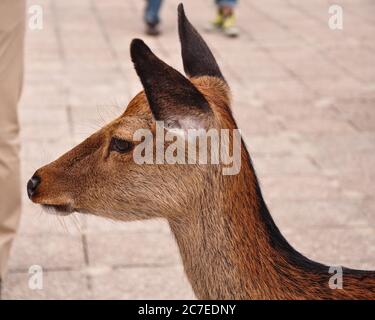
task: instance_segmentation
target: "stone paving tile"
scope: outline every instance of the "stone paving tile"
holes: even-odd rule
[[[48,107],[58,106],[60,108],[63,106],[62,101],[62,94],[63,94],[60,83],[56,81],[50,81],[49,77],[47,74],[44,83],[35,84],[31,83],[30,86],[25,85],[20,103],[20,107],[24,106],[28,108],[45,106]]]
[[[248,107],[244,107],[244,103],[238,103],[238,105],[233,108],[233,112],[234,116],[238,119],[238,125],[241,130],[242,135],[247,136],[251,136],[268,133],[271,129],[275,132],[280,132],[283,128],[281,120],[278,116],[271,115],[263,108],[253,108],[248,103]]]
[[[10,273],[7,277],[4,284],[4,290],[1,297],[6,300],[9,299],[33,299],[37,300],[42,299],[59,299],[63,300],[84,299],[92,299],[92,294],[87,285],[87,279],[80,271],[56,271],[54,272],[45,272],[43,278],[43,288],[40,290],[33,290],[29,288],[30,274],[26,273]]]
[[[333,176],[317,174],[311,175],[293,175],[265,176],[259,176],[260,183],[262,188],[265,199],[298,200],[296,199],[305,200],[326,200],[330,199],[338,201],[342,198],[342,194],[339,181],[337,177]],[[256,169],[256,162],[255,167]]]
[[[375,63],[375,58],[373,52],[362,47],[358,47],[356,48],[352,48],[349,55],[345,53],[342,49],[332,49],[327,52],[327,55],[336,60],[338,65],[340,65],[344,68],[349,69],[354,76],[364,82],[374,82],[375,78],[373,70],[368,67]]]
[[[330,119],[326,117],[316,116],[311,115],[306,117],[292,117],[284,118],[282,122],[284,127],[290,130],[303,133],[313,133],[317,134],[322,133],[336,134],[347,133],[354,133],[355,129],[353,125],[349,122],[343,119]]]
[[[366,104],[362,104],[356,107],[352,105],[350,109],[342,106],[342,105],[338,106],[337,108],[340,112],[341,117],[345,119],[351,123],[354,128],[358,131],[371,132],[375,132],[375,116],[373,112],[374,103],[368,103]]]
[[[70,149],[74,146],[71,140],[69,135],[68,135],[62,139],[59,139],[52,136],[47,135],[46,137],[41,137],[41,138],[28,141],[21,146],[21,157],[27,159],[26,168],[35,167],[32,169],[37,169],[42,165],[54,160]]]
[[[177,296],[180,299],[195,299],[195,296],[185,276],[181,267],[160,267],[148,268],[143,267],[123,269],[116,270],[104,275],[93,277],[92,281],[93,285],[93,294],[94,298],[107,299],[176,299]]]
[[[287,79],[289,80],[274,82],[261,82],[259,81],[249,82],[249,85],[257,94],[262,99],[268,104],[272,104],[280,102],[298,102],[302,104],[304,101],[313,99],[313,95],[310,89],[300,82],[296,80],[292,79]]]
[[[121,107],[121,103],[111,103],[107,101],[108,105],[84,105],[72,106],[70,110],[73,125],[74,137],[77,143],[81,141],[91,134],[93,133],[109,122],[118,117],[124,112],[125,108],[125,102]]]
[[[129,101],[123,97],[127,95],[124,89],[125,84],[122,80],[116,81],[115,80],[109,84],[93,84],[92,86],[82,87],[81,92],[77,89],[71,90],[71,93],[69,97],[69,105],[72,106],[71,108],[73,116],[79,112],[77,107],[84,106],[90,106],[93,113],[97,113],[98,108],[102,109],[105,105],[109,107],[114,106],[116,107],[123,104],[125,107]],[[87,121],[91,118],[89,116]]]
[[[349,233],[348,228],[329,228],[322,232],[321,228],[308,228],[300,227],[296,229],[284,229],[284,234],[293,246],[303,254],[314,260],[319,261],[328,265],[341,265],[352,268],[359,269],[373,268],[375,251],[374,240],[375,242],[375,233],[374,228],[352,228]]]
[[[38,233],[40,234],[28,235],[20,234],[15,241],[10,262],[10,269],[23,270],[28,270],[31,265],[39,265],[47,269],[63,269],[78,268],[83,266],[85,262],[84,257],[83,246],[80,235],[69,235],[46,233]]]
[[[319,173],[319,168],[309,158],[302,156],[287,156],[283,155],[273,156],[255,156],[255,154],[252,158],[254,162],[257,173],[261,176],[268,176],[293,175],[298,174],[302,175],[305,174],[310,174]]]
[[[237,39],[228,39],[220,34],[208,34],[201,31],[215,12],[213,4],[195,0],[185,2],[186,10],[211,47],[232,89],[234,114],[253,158],[264,196],[281,231],[294,246],[309,257],[323,262],[375,270],[375,206],[373,182],[375,178],[375,80],[373,35],[375,31],[374,2],[366,0],[338,0],[334,2],[344,7],[344,30],[334,31],[328,29],[328,8],[331,3],[326,0],[303,1],[289,0],[284,4],[278,0],[240,1],[238,19],[241,36]],[[20,106],[22,150],[22,186],[38,167],[54,159],[81,141],[106,122],[120,115],[132,97],[142,89],[130,59],[129,46],[132,37],[142,37],[159,56],[179,70],[183,71],[177,34],[176,9],[179,0],[166,1],[162,10],[163,36],[155,39],[141,34],[144,28],[142,20],[143,1],[97,0],[30,0],[29,4],[40,3],[44,10],[44,30],[29,31],[26,38],[25,84]],[[4,297],[8,299],[125,298],[195,298],[183,272],[176,245],[166,222],[159,220],[118,223],[94,217],[79,215],[62,220],[48,215],[29,202],[23,187],[23,214],[19,235],[12,252],[9,275],[6,279]],[[45,290],[33,291],[28,288],[28,267],[38,263],[45,268]]]
[[[302,146],[299,145],[302,139],[302,135],[298,133],[294,132],[287,131],[283,131],[275,135],[271,134],[271,133],[246,136],[244,138],[248,146],[249,153],[254,156],[257,154],[265,155],[269,154],[276,155],[301,154],[305,150],[302,150]],[[308,150],[309,150],[313,147],[310,145],[308,145],[303,147]]]
[[[25,126],[39,126],[43,127],[46,123],[50,124],[57,125],[61,124],[61,122],[68,122],[68,115],[66,111],[66,108],[62,107],[58,107],[54,108],[50,106],[46,107],[42,107],[24,108],[20,114],[20,122]]]
[[[162,233],[166,234],[170,234],[170,229],[168,224],[166,220],[162,219],[155,219],[139,221],[125,222],[119,222],[97,217],[91,216],[85,216],[86,220],[86,225],[85,230],[89,233],[95,234],[96,233],[125,232],[123,233],[134,232],[142,233],[149,232]]]
[[[62,238],[69,238],[72,236],[81,236],[86,227],[86,222],[83,216],[79,215],[70,216],[63,219],[63,218],[45,213],[43,209],[31,203],[25,196],[23,203],[23,215],[20,224],[19,232],[21,235],[34,236],[39,236],[48,239],[49,235],[53,234],[58,235]],[[44,246],[40,249],[44,251]],[[71,240],[67,242],[71,244]]]
[[[315,99],[312,101],[306,101],[302,103],[294,103],[280,102],[273,104],[268,104],[264,107],[270,113],[277,116],[282,119],[286,122],[290,120],[295,120],[296,118],[300,118],[305,119],[309,117],[315,117],[323,119],[328,118],[329,120],[334,119],[339,119],[339,112],[335,107],[335,100],[327,98],[325,99]]]
[[[375,198],[373,197],[371,198],[365,199],[362,204],[362,208],[363,212],[369,221],[369,225],[373,227],[374,229],[375,225]]]
[[[365,173],[361,173],[357,172],[356,174],[346,175],[348,176],[343,176],[337,177],[343,190],[343,194],[349,197],[355,197],[365,199],[369,197],[374,197],[374,185],[375,175],[373,172]],[[372,213],[375,215],[375,212]]]
[[[328,61],[315,49],[304,46],[301,46],[297,51],[295,47],[288,47],[272,52],[272,56],[278,61],[295,74],[299,77],[303,79],[309,79],[318,77],[321,78],[337,79],[339,77],[344,76],[344,72],[338,67],[334,65]],[[310,62],[314,61],[314,63]]]
[[[360,200],[354,200],[350,201],[346,200],[339,201],[333,200],[293,200],[295,201],[277,199],[269,202],[269,208],[274,218],[276,223],[282,230],[291,227],[318,227],[323,229],[339,227],[355,228],[356,227],[366,227],[371,225],[371,221],[363,208],[370,204]]]
[[[327,79],[319,79],[305,80],[306,85],[317,95],[337,99],[360,99],[363,95],[364,88],[362,84],[358,81],[354,79],[348,78],[340,78],[335,80]]]
[[[338,175],[342,172],[347,172],[347,174],[352,174],[353,176],[356,174],[360,174],[366,171],[369,166],[371,167],[375,165],[375,154],[371,152],[363,152],[361,153],[343,153],[339,158],[335,157],[330,157],[324,154],[319,155],[314,157],[315,161],[322,167],[329,170],[331,172],[336,172]]]
[[[128,232],[124,231],[118,232],[111,231],[106,233],[90,232],[86,234],[88,248],[88,257],[91,264],[96,265],[122,266],[143,265],[176,265],[180,264],[180,258],[178,252],[177,245],[171,241],[171,234],[167,233],[161,233],[152,231],[146,232]]]
[[[21,139],[26,142],[33,141],[39,141],[47,139],[59,141],[64,140],[69,134],[69,126],[67,122],[61,122],[58,124],[54,124],[46,122],[39,130],[35,130],[35,126],[26,124],[22,126],[21,131]]]

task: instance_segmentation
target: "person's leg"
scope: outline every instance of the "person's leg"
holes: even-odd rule
[[[0,281],[4,277],[7,267],[10,249],[18,227],[21,209],[20,182],[19,139],[19,128],[17,106],[22,87],[23,75],[23,47],[25,27],[25,4],[24,0],[2,0],[0,3]]]
[[[221,30],[224,20],[223,18],[222,9],[220,5],[220,1],[222,0],[215,0],[215,3],[217,7],[216,15],[214,19],[205,27],[205,30],[209,32],[220,30]]]
[[[215,0],[215,2],[220,9],[222,10],[224,15],[226,14],[230,14],[234,13],[234,10],[238,2],[238,0]]]
[[[235,26],[235,22],[234,11],[237,4],[238,0],[214,0],[217,7],[217,11],[215,19],[208,25],[206,29],[207,31],[222,30],[225,34],[229,36],[234,37],[238,35],[238,30]]]
[[[148,0],[146,6],[144,18],[147,26],[147,33],[152,34],[150,35],[155,35],[159,33],[158,26],[160,19],[159,14],[162,2],[162,0]]]
[[[218,6],[219,9],[218,9],[222,17],[222,29],[224,33],[228,36],[233,37],[238,36],[238,30],[235,25],[235,18],[234,11],[236,6],[238,2],[238,0],[217,0],[216,2]]]

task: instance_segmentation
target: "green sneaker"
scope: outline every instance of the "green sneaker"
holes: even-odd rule
[[[222,14],[218,12],[214,20],[208,24],[205,28],[205,31],[210,32],[216,31],[221,29],[224,22],[224,18]]]
[[[239,31],[237,27],[235,25],[235,18],[234,14],[224,18],[223,21],[222,25],[222,29],[225,35],[229,37],[236,37],[239,35]]]

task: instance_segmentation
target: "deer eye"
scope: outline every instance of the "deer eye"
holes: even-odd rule
[[[128,141],[113,137],[110,143],[110,151],[115,151],[120,153],[124,153],[130,150],[132,146],[132,144]]]

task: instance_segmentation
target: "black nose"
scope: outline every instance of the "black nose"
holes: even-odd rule
[[[35,193],[39,185],[40,185],[41,179],[39,176],[35,176],[35,175],[28,181],[27,186],[27,190],[28,196],[31,200],[31,198]]]

